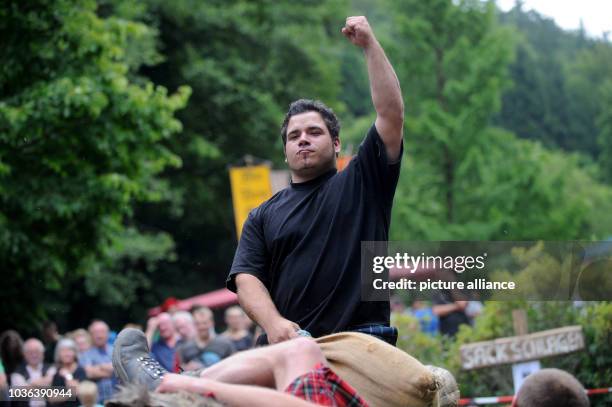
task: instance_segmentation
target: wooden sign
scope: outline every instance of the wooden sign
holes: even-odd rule
[[[538,359],[573,352],[584,348],[584,338],[581,326],[569,326],[520,336],[501,338],[490,341],[472,343],[461,346],[460,350],[461,354],[462,368],[466,370]]]

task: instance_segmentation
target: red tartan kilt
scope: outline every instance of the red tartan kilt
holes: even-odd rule
[[[287,393],[318,405],[338,407],[368,407],[368,404],[357,394],[355,389],[339,377],[327,366],[319,362],[313,370],[299,377],[292,382],[285,391]]]

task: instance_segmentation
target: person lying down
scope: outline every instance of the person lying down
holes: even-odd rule
[[[113,367],[122,384],[140,386],[126,388],[106,405],[112,407],[135,406],[160,406],[173,405],[275,407],[325,406],[374,407],[442,407],[458,406],[459,392],[453,376],[445,369],[424,365],[406,353],[370,335],[352,332],[337,333],[316,339],[301,337],[276,344],[237,353],[203,370],[173,374],[166,371],[151,357],[145,336],[140,330],[127,328],[119,334],[114,344]]]

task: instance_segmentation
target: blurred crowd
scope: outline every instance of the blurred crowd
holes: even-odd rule
[[[458,299],[454,294],[449,291],[441,291],[433,297],[431,301],[425,301],[418,299],[414,299],[411,303],[410,307],[407,307],[404,301],[400,296],[396,295],[391,296],[390,302],[392,321],[393,324],[394,319],[402,315],[410,315],[418,320],[420,331],[429,335],[436,335],[440,334],[452,337],[456,335],[461,325],[472,325],[476,317],[481,314],[483,307],[482,302],[475,300],[467,300],[464,298]]]
[[[112,367],[113,344],[117,331],[112,331],[106,322],[96,318],[87,327],[60,334],[56,324],[51,321],[45,322],[39,337],[24,338],[13,329],[0,333],[0,401],[8,401],[10,406],[82,406],[89,407],[100,406],[116,392],[118,383]],[[254,327],[252,322],[238,305],[225,309],[224,318],[225,331],[217,333],[213,311],[206,307],[195,306],[189,311],[182,311],[173,307],[147,320],[145,332],[151,351],[151,356],[169,371],[177,372],[208,367],[236,352],[251,348],[254,344]],[[60,397],[43,400],[16,401],[9,399],[9,388],[43,389],[50,386],[72,390],[73,400]],[[143,328],[135,324],[129,324],[124,327]]]

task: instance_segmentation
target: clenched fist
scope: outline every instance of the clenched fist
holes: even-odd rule
[[[376,41],[375,37],[367,19],[363,16],[353,16],[346,19],[345,27],[342,28],[342,32],[353,44],[365,49],[367,48]]]

